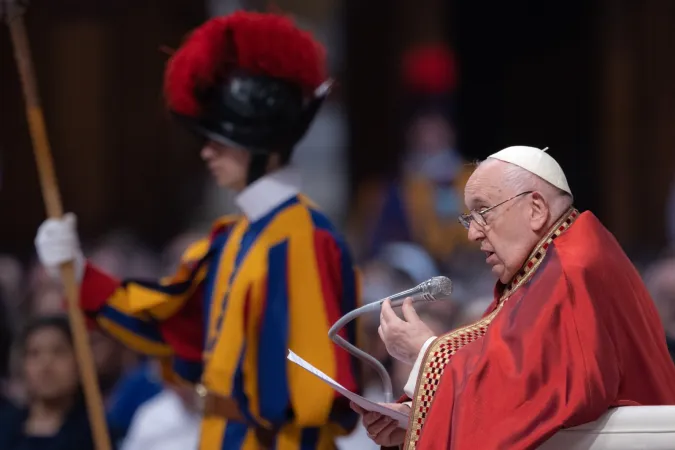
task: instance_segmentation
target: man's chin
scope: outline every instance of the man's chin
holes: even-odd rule
[[[504,266],[501,264],[497,263],[492,266],[491,271],[492,273],[498,280],[504,284],[506,284],[510,281],[507,274],[505,274]]]
[[[223,177],[219,177],[216,174],[212,177],[215,183],[219,188],[228,189],[233,189],[234,187],[234,183],[229,179]]]

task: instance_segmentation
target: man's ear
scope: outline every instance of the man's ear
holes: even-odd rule
[[[545,227],[549,219],[550,213],[549,205],[541,194],[535,191],[531,195],[531,200],[530,219],[532,230],[536,232]]]
[[[282,166],[282,162],[281,155],[277,152],[273,152],[269,154],[266,170],[268,172],[274,171]]]

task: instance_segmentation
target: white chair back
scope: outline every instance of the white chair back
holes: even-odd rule
[[[675,406],[630,406],[614,408],[596,421],[560,431],[538,449],[543,450],[675,450]]]

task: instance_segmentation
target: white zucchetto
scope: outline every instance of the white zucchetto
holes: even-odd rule
[[[564,173],[557,161],[546,152],[547,148],[542,150],[534,147],[524,146],[512,146],[499,151],[489,156],[488,158],[496,159],[516,165],[534,174],[567,193],[572,195]]]

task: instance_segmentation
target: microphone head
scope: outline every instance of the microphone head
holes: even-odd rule
[[[438,276],[434,277],[427,281],[428,285],[428,292],[431,297],[435,300],[444,300],[450,297],[452,290],[452,281],[448,278],[444,276]]]

